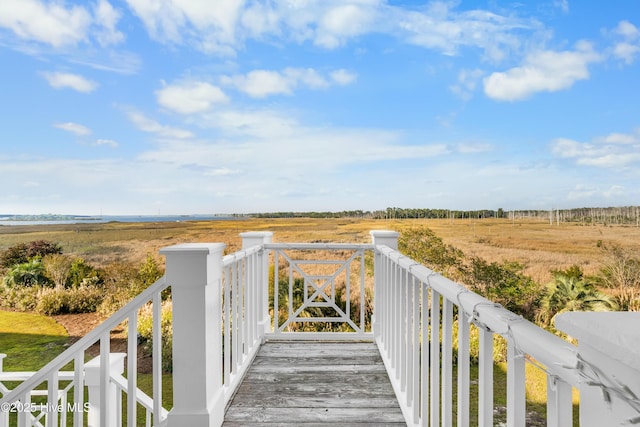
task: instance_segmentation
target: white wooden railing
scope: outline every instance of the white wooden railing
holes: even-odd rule
[[[284,339],[312,339],[316,340],[357,339],[373,339],[369,318],[367,320],[366,305],[371,304],[372,293],[367,291],[367,278],[365,259],[367,253],[372,253],[373,246],[369,244],[341,244],[315,243],[297,244],[266,244],[265,248],[273,252],[273,295],[270,310],[273,314],[273,333],[267,334],[267,338]],[[352,293],[358,296],[352,299]]]
[[[11,391],[0,385],[1,405],[17,405],[34,401],[55,405],[68,397],[74,408],[87,407],[89,412],[72,412],[73,427],[137,425],[137,409],[145,410],[144,422],[146,426],[192,427],[219,426],[223,422],[225,409],[263,342],[270,339],[365,340],[376,341],[408,425],[439,426],[494,426],[494,380],[493,337],[500,334],[508,342],[506,426],[520,427],[526,424],[525,363],[530,362],[545,371],[547,378],[547,426],[572,426],[572,388],[594,387],[624,397],[626,407],[640,408],[635,395],[614,381],[604,385],[587,372],[606,372],[609,366],[591,366],[572,345],[397,252],[398,232],[372,231],[372,244],[273,244],[271,232],[242,233],[242,250],[223,257],[224,243],[175,245],[159,251],[166,256],[166,275],[37,373],[12,378],[23,382]],[[136,357],[127,357],[110,352],[110,333],[125,321],[128,332],[126,355],[137,355],[137,313],[150,303],[153,311],[153,385],[150,397],[139,390]],[[161,312],[162,292],[171,287],[173,330],[173,408],[163,409],[162,380],[168,375],[161,372]],[[36,414],[26,411],[0,417],[0,426],[67,426],[66,414]],[[478,344],[478,401],[471,400],[470,345]],[[86,352],[97,342],[101,355],[85,364]],[[333,332],[321,332],[314,325],[330,325]],[[471,420],[471,405],[477,405],[477,420]],[[478,329],[478,338],[471,339],[471,325]],[[85,403],[85,386],[90,391]]]
[[[4,372],[0,377],[4,381],[23,381],[12,390],[3,388],[0,406],[3,410],[0,416],[0,426],[44,426],[48,427],[67,426],[67,416],[71,416],[73,426],[105,426],[136,425],[136,420],[138,405],[142,405],[147,414],[146,419],[152,420],[155,427],[166,423],[166,412],[162,407],[161,345],[160,321],[161,293],[169,286],[163,277],[88,334],[82,338],[36,373]],[[148,304],[153,304],[153,391],[151,398],[138,388],[137,349],[138,345],[137,323],[139,310]],[[127,333],[127,354],[111,353],[111,333],[117,328],[122,328],[126,322]],[[89,349],[95,345],[99,346],[99,356],[85,364]],[[127,411],[122,415],[122,392],[126,392]],[[135,355],[127,358],[126,378],[122,376],[125,355]],[[88,400],[85,400],[85,386],[88,390]]]
[[[572,426],[572,385],[578,385],[576,350],[569,343],[549,333],[524,319],[421,265],[397,251],[394,235],[386,235],[386,245],[376,246],[375,273],[375,291],[376,299],[374,327],[376,339],[407,422],[411,425],[453,426],[466,426],[470,425],[470,323],[474,324],[479,328],[478,426],[494,426],[493,334],[498,334],[506,338],[508,344],[507,363],[507,427],[525,427],[525,360],[533,361],[547,372],[547,426]],[[454,324],[457,328],[457,390],[453,390],[453,350]],[[457,408],[453,407],[453,392],[457,394]]]

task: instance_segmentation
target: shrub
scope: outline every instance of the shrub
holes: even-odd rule
[[[64,288],[68,286],[73,259],[68,256],[60,254],[48,254],[42,258],[42,262],[45,269],[46,276],[52,281],[56,288]]]
[[[172,372],[172,302],[169,298],[162,303],[161,314],[161,337],[162,341],[161,345],[162,355],[162,368],[164,372]],[[138,330],[139,338],[143,343],[143,350],[148,354],[152,354],[153,344],[153,312],[151,304],[148,304],[139,311],[138,318]]]
[[[27,287],[12,287],[0,286],[0,306],[5,308],[14,309],[20,311],[34,311],[37,305],[39,294],[42,288],[41,286]]]
[[[26,263],[32,259],[37,257],[41,258],[50,254],[62,254],[62,247],[57,243],[44,240],[38,240],[25,243],[20,243],[12,246],[0,254],[0,266],[7,268],[11,268],[13,265]]]
[[[77,287],[82,285],[95,284],[100,282],[97,271],[92,266],[88,264],[81,258],[75,258],[72,262],[70,267],[69,278],[69,286],[73,287]]]
[[[494,302],[501,304],[505,308],[530,320],[534,318],[539,304],[540,294],[540,286],[528,276],[522,273],[523,266],[516,262],[510,262],[506,261],[501,263],[494,262],[490,263],[478,257],[471,257],[465,272],[463,282],[467,284],[472,290]]]
[[[27,287],[16,287],[12,288],[0,286],[0,306],[6,308],[22,311],[35,311],[46,315],[50,315],[70,313],[78,313],[95,312],[104,297],[104,292],[100,287],[94,286],[81,286],[77,288],[69,289],[50,288],[41,286]]]
[[[58,288],[52,289],[41,289],[35,310],[43,314],[50,315],[59,314],[95,312],[101,303],[104,297],[104,293],[101,288],[94,286],[81,286],[77,288],[65,289]]]
[[[401,252],[416,261],[442,274],[450,276],[455,275],[458,267],[462,262],[464,255],[459,249],[447,244],[430,229],[426,227],[413,227],[402,232],[398,240],[398,247]]]
[[[49,285],[50,281],[45,274],[45,269],[41,261],[41,259],[36,257],[24,263],[16,264],[12,266],[6,274],[3,281],[5,286],[10,287],[23,287],[42,286]]]
[[[640,259],[635,258],[632,253],[618,246],[608,246],[603,248],[604,260],[599,274],[593,278],[596,284],[604,288],[608,288],[618,301],[619,309],[624,311],[631,310],[638,310],[640,306]]]
[[[101,272],[105,288],[105,297],[98,311],[104,315],[109,315],[121,308],[128,302],[156,281],[162,276],[162,272],[154,258],[149,254],[146,259],[138,265],[130,263],[117,262],[109,265]]]

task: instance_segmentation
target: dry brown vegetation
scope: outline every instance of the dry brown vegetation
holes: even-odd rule
[[[550,225],[547,221],[537,220],[475,219],[382,220],[364,219],[242,219],[199,222],[82,224],[34,226],[0,226],[0,251],[16,243],[43,239],[58,242],[66,253],[83,257],[87,262],[99,266],[115,261],[142,261],[148,253],[157,254],[162,247],[185,242],[223,242],[227,244],[227,254],[241,247],[240,233],[246,231],[274,231],[274,242],[370,242],[369,230],[388,229],[399,231],[415,225],[426,225],[447,243],[462,250],[466,255],[478,256],[489,261],[518,261],[526,267],[524,272],[542,284],[551,279],[551,269],[563,269],[575,264],[581,266],[586,274],[596,273],[600,268],[602,257],[601,246],[618,245],[640,259],[640,228],[633,226],[592,226],[568,223]]]

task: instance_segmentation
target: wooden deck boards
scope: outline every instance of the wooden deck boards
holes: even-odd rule
[[[226,413],[224,427],[255,425],[316,427],[330,424],[337,426],[402,426],[406,425],[376,345],[371,343],[306,342],[302,341],[286,342],[266,342],[259,351],[243,382],[240,386]]]

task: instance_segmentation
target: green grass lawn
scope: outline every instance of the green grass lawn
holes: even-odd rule
[[[67,348],[69,337],[65,328],[49,317],[37,314],[18,312],[12,312],[0,310],[0,352],[7,355],[3,362],[4,371],[35,371],[41,368]]]

